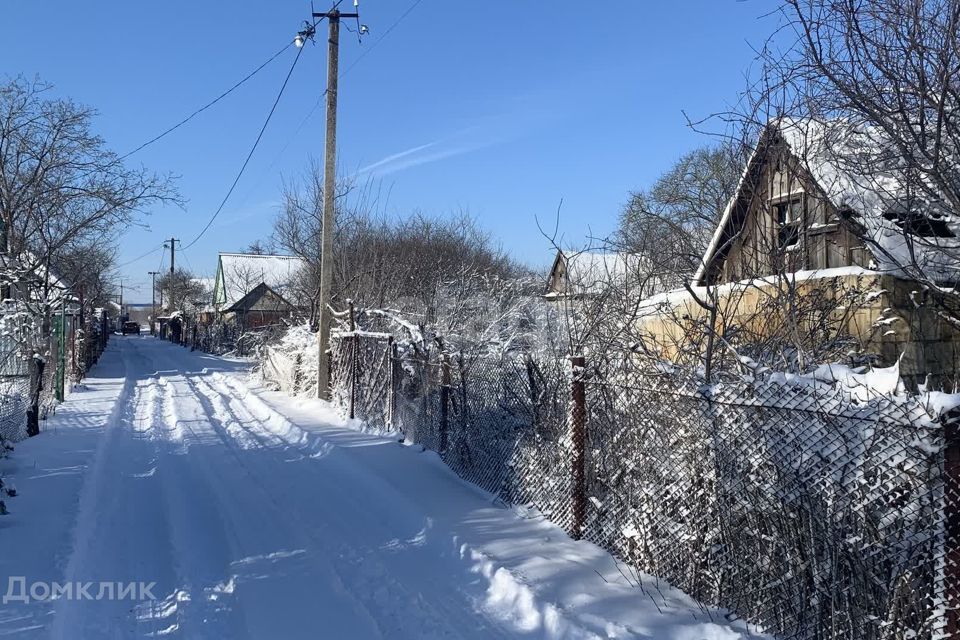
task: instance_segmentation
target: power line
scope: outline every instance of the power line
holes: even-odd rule
[[[209,229],[220,213],[239,182],[252,156],[259,144],[280,100],[299,59],[304,47],[300,46],[275,100],[259,133],[231,186],[215,212],[200,233],[190,242],[186,245],[181,247],[181,250],[186,250],[193,246]],[[301,35],[307,34],[311,38],[316,26],[324,19],[322,18],[307,24],[307,28]],[[331,11],[336,10],[344,0],[337,0]]]
[[[253,77],[260,71],[267,66],[288,49],[291,43],[287,43],[272,56],[238,82],[211,101],[194,111],[185,118],[173,126],[167,129],[158,135],[120,157],[118,160],[122,160],[138,152],[144,148],[158,141],[179,128],[207,109],[211,107],[241,86]]]
[[[118,158],[118,160],[122,160],[138,152],[151,144],[158,141],[168,135],[182,126],[204,111],[211,107],[244,84],[272,62],[288,49],[292,43],[288,42],[269,58],[243,78],[211,101],[197,109],[185,118],[173,126],[129,152]],[[335,10],[344,0],[337,0],[334,6]],[[311,29],[316,27],[320,21],[318,20],[311,25]]]
[[[189,243],[181,249],[188,249],[194,245],[206,232],[220,214],[243,174],[253,154],[257,148],[270,121],[275,111],[292,74],[303,51],[303,47],[299,48],[292,64],[276,97],[264,123],[259,132],[253,145],[247,155],[239,171],[229,189],[215,212],[200,233]]]
[[[131,260],[118,265],[115,268],[119,269],[139,261],[152,255],[159,251],[163,251],[163,246],[154,248],[138,257]]]
[[[407,10],[402,14],[357,58],[337,77],[342,80],[346,75],[352,69],[393,31],[423,0],[415,0]],[[328,91],[324,90],[308,113],[300,122],[293,133],[287,140],[265,170],[264,174],[268,173],[285,154],[288,148],[299,135],[303,128],[318,110]],[[255,188],[262,182],[263,174],[257,182],[244,197],[239,206],[246,202]],[[334,8],[341,3],[337,2]]]
[[[395,29],[423,0],[415,0],[407,10],[402,14],[367,48],[339,75],[341,79],[358,64],[362,60]]]

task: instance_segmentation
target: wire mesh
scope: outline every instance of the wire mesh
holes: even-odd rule
[[[957,416],[940,417],[918,397],[863,393],[836,385],[735,381],[703,388],[695,376],[589,369],[585,385],[586,434],[581,488],[573,466],[579,445],[570,438],[571,378],[569,362],[537,362],[530,357],[475,358],[421,354],[393,358],[393,367],[363,367],[364,376],[351,369],[352,354],[381,363],[385,350],[360,336],[338,341],[333,384],[341,403],[352,384],[355,398],[371,394],[384,400],[366,406],[357,417],[382,423],[391,418],[407,439],[437,451],[454,472],[512,504],[531,505],[572,534],[580,533],[574,507],[584,510],[583,536],[633,567],[661,577],[705,603],[719,605],[782,638],[827,639],[955,638],[960,596],[960,447]]]
[[[29,379],[21,376],[2,376],[0,380],[0,439],[15,442],[22,440],[26,437],[26,416],[29,398]]]
[[[392,339],[387,335],[349,333],[335,335],[331,343],[331,384],[333,401],[347,416],[364,421],[369,428],[380,431],[389,431],[392,427],[392,394],[393,374]]]
[[[588,386],[590,461],[587,537],[636,566],[667,579],[702,601],[723,605],[767,629],[789,638],[891,638],[936,636],[942,597],[941,559],[945,540],[944,520],[943,427],[916,402],[904,397],[859,404],[838,391],[776,385],[732,385],[706,394],[679,380],[648,379],[633,387],[598,381]]]
[[[195,336],[195,348],[209,354],[221,355],[237,351],[244,332],[239,325],[228,323],[215,323],[213,324],[195,325],[195,334],[190,333],[191,339]]]

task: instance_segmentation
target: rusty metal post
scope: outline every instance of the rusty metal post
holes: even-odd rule
[[[355,411],[356,391],[358,383],[358,379],[359,339],[359,335],[353,335],[351,340],[352,346],[351,352],[350,373],[349,410],[349,415],[350,419],[355,419]]]
[[[569,417],[569,432],[572,450],[571,455],[571,508],[572,512],[571,535],[574,539],[581,539],[583,533],[586,512],[585,459],[586,437],[586,396],[584,379],[585,361],[584,356],[571,356],[571,400]]]
[[[449,406],[451,379],[449,357],[444,351],[441,355],[441,377],[440,400],[440,415],[439,438],[438,446],[441,456],[445,455],[447,449],[449,425]]]
[[[944,458],[944,515],[945,525],[943,551],[944,590],[943,597],[946,614],[944,638],[960,638],[960,412],[954,410],[943,417],[945,443]]]
[[[396,400],[397,392],[396,386],[398,381],[397,368],[397,346],[392,335],[388,340],[388,350],[387,354],[389,370],[389,383],[387,413],[387,427],[392,430],[395,425]]]

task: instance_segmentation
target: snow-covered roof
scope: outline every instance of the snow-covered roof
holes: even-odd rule
[[[638,265],[639,257],[630,254],[616,253],[582,252],[567,252],[559,251],[551,271],[548,296],[572,295],[586,295],[598,293],[612,282],[622,282],[627,278],[630,268]]]
[[[707,272],[714,257],[721,248],[724,237],[733,217],[733,211],[743,192],[745,187],[754,171],[761,155],[761,151],[766,145],[766,136],[762,136],[757,145],[753,150],[744,168],[733,196],[727,204],[723,212],[709,244],[693,278],[694,284],[702,284],[706,277]]]
[[[34,283],[29,288],[29,295],[33,302],[39,302],[44,289],[46,289],[46,295],[43,301],[55,307],[63,303],[69,304],[80,301],[77,296],[59,274],[30,250],[23,250],[20,255],[15,256],[0,252],[0,268],[6,273],[6,277],[17,281]]]
[[[863,126],[845,125],[843,121],[821,122],[814,120],[781,118],[770,123],[748,162],[736,192],[725,210],[694,279],[697,284],[703,282],[708,268],[728,234],[736,205],[747,189],[749,178],[763,159],[771,141],[783,140],[835,209],[851,211],[870,241],[867,245],[879,271],[910,276],[910,270],[901,268],[915,262],[920,271],[933,280],[954,282],[960,279],[960,266],[956,257],[960,248],[960,219],[941,204],[910,192],[899,177],[896,153],[888,152],[889,146],[882,143],[884,136],[875,129]],[[918,214],[944,224],[954,237],[923,237],[906,231],[898,222],[898,214]],[[868,166],[876,168],[865,175],[851,169],[848,163],[857,168]]]
[[[868,246],[881,271],[900,273],[902,265],[909,265],[914,259],[922,271],[933,280],[956,281],[960,276],[960,267],[955,253],[943,251],[960,249],[960,220],[945,207],[909,190],[901,179],[896,154],[888,152],[890,145],[881,144],[885,137],[874,128],[823,123],[812,120],[782,120],[779,126],[780,134],[836,208],[853,210],[871,239]],[[896,213],[919,210],[922,216],[943,221],[954,237],[923,237],[906,233],[896,221]],[[865,175],[844,165],[844,158],[854,158],[855,167],[872,166],[876,169]]]
[[[214,282],[213,293],[214,304],[218,306],[224,305],[231,306],[260,284],[263,283],[282,296],[293,284],[297,275],[306,264],[303,260],[294,256],[229,253],[220,253],[217,274]]]
[[[608,291],[611,285],[636,291],[642,290],[649,294],[668,290],[681,284],[674,271],[656,267],[648,257],[633,253],[597,252],[570,252],[558,251],[549,275],[545,296],[548,300],[569,297],[594,296]]]

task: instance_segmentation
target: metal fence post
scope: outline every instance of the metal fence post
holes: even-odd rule
[[[441,376],[440,399],[440,413],[439,438],[438,447],[440,455],[445,455],[447,449],[449,425],[449,402],[451,379],[449,357],[444,351],[441,355]]]
[[[58,328],[57,365],[55,379],[55,399],[60,402],[64,401],[65,393],[65,377],[66,355],[65,314],[62,305]]]
[[[356,392],[358,381],[358,368],[359,350],[360,346],[359,342],[360,338],[358,335],[353,335],[351,341],[353,347],[351,351],[350,374],[349,405],[349,415],[350,419],[355,419],[355,412]]]
[[[948,638],[960,637],[960,411],[951,411],[943,419],[945,444],[944,457],[944,516],[945,524],[943,552],[944,582],[945,631]]]
[[[391,431],[394,427],[396,406],[397,387],[397,346],[392,335],[388,340],[388,350],[389,382],[387,412],[387,426]]]
[[[586,429],[586,396],[584,380],[585,360],[584,356],[571,356],[571,400],[569,418],[569,431],[572,449],[571,456],[571,508],[572,512],[571,537],[581,539],[585,523],[586,507],[585,464]]]

